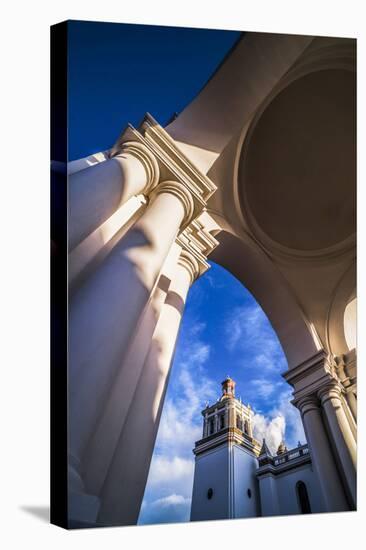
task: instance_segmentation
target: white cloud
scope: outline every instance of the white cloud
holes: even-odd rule
[[[253,418],[253,435],[260,443],[264,438],[271,452],[275,453],[280,443],[284,437],[286,422],[285,417],[280,414],[271,418],[266,417],[261,414],[255,414]]]
[[[184,522],[189,521],[191,504],[191,498],[185,497],[179,494],[174,493],[165,497],[159,498],[149,503],[144,501],[142,510],[144,510],[139,519],[139,524],[154,524],[161,523]]]
[[[194,463],[193,456],[191,459],[187,459],[176,456],[171,459],[165,456],[156,455],[152,461],[148,481],[151,487],[160,485],[164,483],[168,480],[170,484],[174,484],[175,489],[181,492],[187,491],[190,496],[194,469]]]
[[[278,400],[278,404],[271,410],[267,416],[257,413],[253,417],[253,435],[260,443],[264,437],[267,444],[272,453],[275,453],[281,440],[284,439],[288,448],[293,448],[297,446],[298,441],[305,444],[306,440],[300,415],[297,409],[290,403],[292,395],[290,388],[280,394]]]
[[[282,392],[279,396],[278,403],[271,412],[272,415],[282,415],[286,421],[286,442],[288,447],[291,448],[297,446],[298,442],[305,443],[306,439],[300,414],[298,410],[291,404],[292,394],[292,390],[289,388]]]
[[[168,507],[173,505],[190,503],[191,499],[190,498],[186,498],[181,495],[173,494],[170,495],[156,500],[152,505],[155,506],[159,506]]]
[[[281,381],[272,381],[268,379],[261,378],[259,379],[254,379],[250,381],[250,383],[254,390],[257,397],[267,399],[272,396],[276,389],[277,388],[283,385]]]
[[[264,312],[258,304],[248,306],[240,307],[233,310],[226,322],[225,331],[227,349],[232,352],[245,352],[245,356],[250,358],[250,360],[246,360],[243,366],[247,369],[256,369],[262,372],[281,372],[286,369],[286,360],[276,334]]]

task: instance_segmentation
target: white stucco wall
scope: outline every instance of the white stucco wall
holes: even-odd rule
[[[256,517],[260,514],[259,497],[258,482],[256,478],[257,460],[254,456],[238,445],[233,445],[231,452],[231,476],[232,480],[233,508],[231,512],[231,517],[239,518]],[[248,496],[248,488],[251,492],[251,497]]]
[[[224,445],[196,457],[194,480],[192,497],[191,518],[192,521],[223,519],[228,518],[228,492],[229,470],[229,459],[228,446]],[[207,492],[209,488],[213,488],[213,495],[211,499],[207,499]]]
[[[296,489],[296,485],[298,481],[303,481],[306,485],[312,513],[317,513],[325,511],[323,500],[319,484],[311,465],[307,464],[299,467],[294,470],[288,471],[276,476],[266,476],[260,479],[260,493],[262,512],[263,516],[280,514],[281,515],[299,514],[301,511]]]
[[[276,478],[272,474],[261,476],[259,483],[260,497],[261,511],[261,515],[265,516],[280,515],[280,507],[278,498]]]

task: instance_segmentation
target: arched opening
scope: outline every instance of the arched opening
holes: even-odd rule
[[[236,427],[240,430],[242,430],[243,429],[242,420],[240,416],[238,414],[236,417]]]
[[[349,350],[351,350],[357,347],[357,298],[353,298],[347,305],[344,312],[344,330],[346,342]]]
[[[236,381],[235,396],[238,402],[251,407],[250,419],[235,411],[232,422],[245,435],[261,442],[264,437],[274,455],[281,441],[285,439],[289,448],[296,447],[299,440],[306,442],[299,413],[291,403],[292,389],[281,375],[287,368],[287,361],[276,333],[263,310],[254,297],[237,278],[222,266],[210,261],[212,267],[193,284],[187,300],[169,383],[140,516],[139,523],[149,523],[149,510],[161,504],[161,520],[168,521],[173,515],[176,521],[187,521],[189,517],[194,473],[194,457],[192,451],[195,442],[201,440],[205,406],[219,401],[221,393],[221,383],[228,375]],[[218,433],[229,421],[229,409],[224,416],[219,410],[207,418],[208,436],[221,437]]]
[[[309,498],[307,488],[304,482],[299,480],[296,484],[296,491],[299,504],[300,512],[303,514],[310,514],[311,510]]]

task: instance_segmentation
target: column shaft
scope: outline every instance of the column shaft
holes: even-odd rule
[[[76,289],[104,259],[123,236],[144,212],[146,208],[146,204],[141,199],[141,195],[138,197],[133,197],[116,210],[112,216],[90,234],[69,253],[68,262],[68,277],[69,289],[72,294]]]
[[[70,176],[75,173],[105,161],[108,160],[108,152],[99,152],[80,159],[75,160],[67,162],[67,174]]]
[[[352,414],[355,420],[356,423],[357,421],[357,399],[353,389],[351,389],[347,391],[346,395],[346,399]]]
[[[181,198],[173,193],[162,190],[152,201],[145,213],[128,232],[103,263],[80,288],[71,301],[69,312],[69,452],[76,460],[80,460],[102,410],[104,403],[140,318],[148,302],[162,267],[186,212]]]
[[[101,506],[98,518],[99,522],[105,524],[136,524],[141,506],[158,428],[175,347],[187,293],[191,282],[191,275],[183,265],[178,265],[176,274],[172,282],[160,317],[153,335],[151,345],[118,446],[101,495]]]
[[[320,393],[322,405],[325,412],[331,438],[337,453],[348,491],[348,493],[354,508],[356,507],[356,472],[357,460],[356,443],[346,416],[341,399],[340,389],[334,386],[325,390]]]
[[[68,225],[69,251],[71,250],[113,214],[118,207],[134,195],[137,195],[156,185],[159,175],[157,164],[153,156],[140,145],[132,144],[122,153],[114,158],[76,172],[70,175],[68,179],[68,202],[69,206]],[[129,151],[134,151],[132,155]]]
[[[146,357],[150,347],[153,334],[160,315],[162,307],[166,297],[172,276],[172,263],[175,268],[181,248],[174,244],[165,262],[156,288],[139,324],[125,358],[123,360],[108,397],[106,406],[84,454],[83,467],[85,478],[86,489],[94,494],[99,494],[103,485],[134,396],[135,390],[143,368]]]
[[[335,465],[334,458],[332,454],[318,404],[316,398],[306,398],[298,404],[301,411],[304,427],[311,454],[313,466],[318,476],[319,483],[321,487],[325,505],[325,512],[346,511],[349,509],[339,476]]]

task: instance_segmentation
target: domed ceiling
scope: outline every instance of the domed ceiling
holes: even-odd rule
[[[311,251],[331,247],[351,236],[355,231],[356,156],[355,141],[355,75],[350,71],[335,69],[318,71],[297,80],[277,95],[265,110],[255,127],[248,144],[244,145],[239,166],[238,179],[239,192],[242,206],[248,210],[254,224],[271,239],[288,248],[304,251]]]

